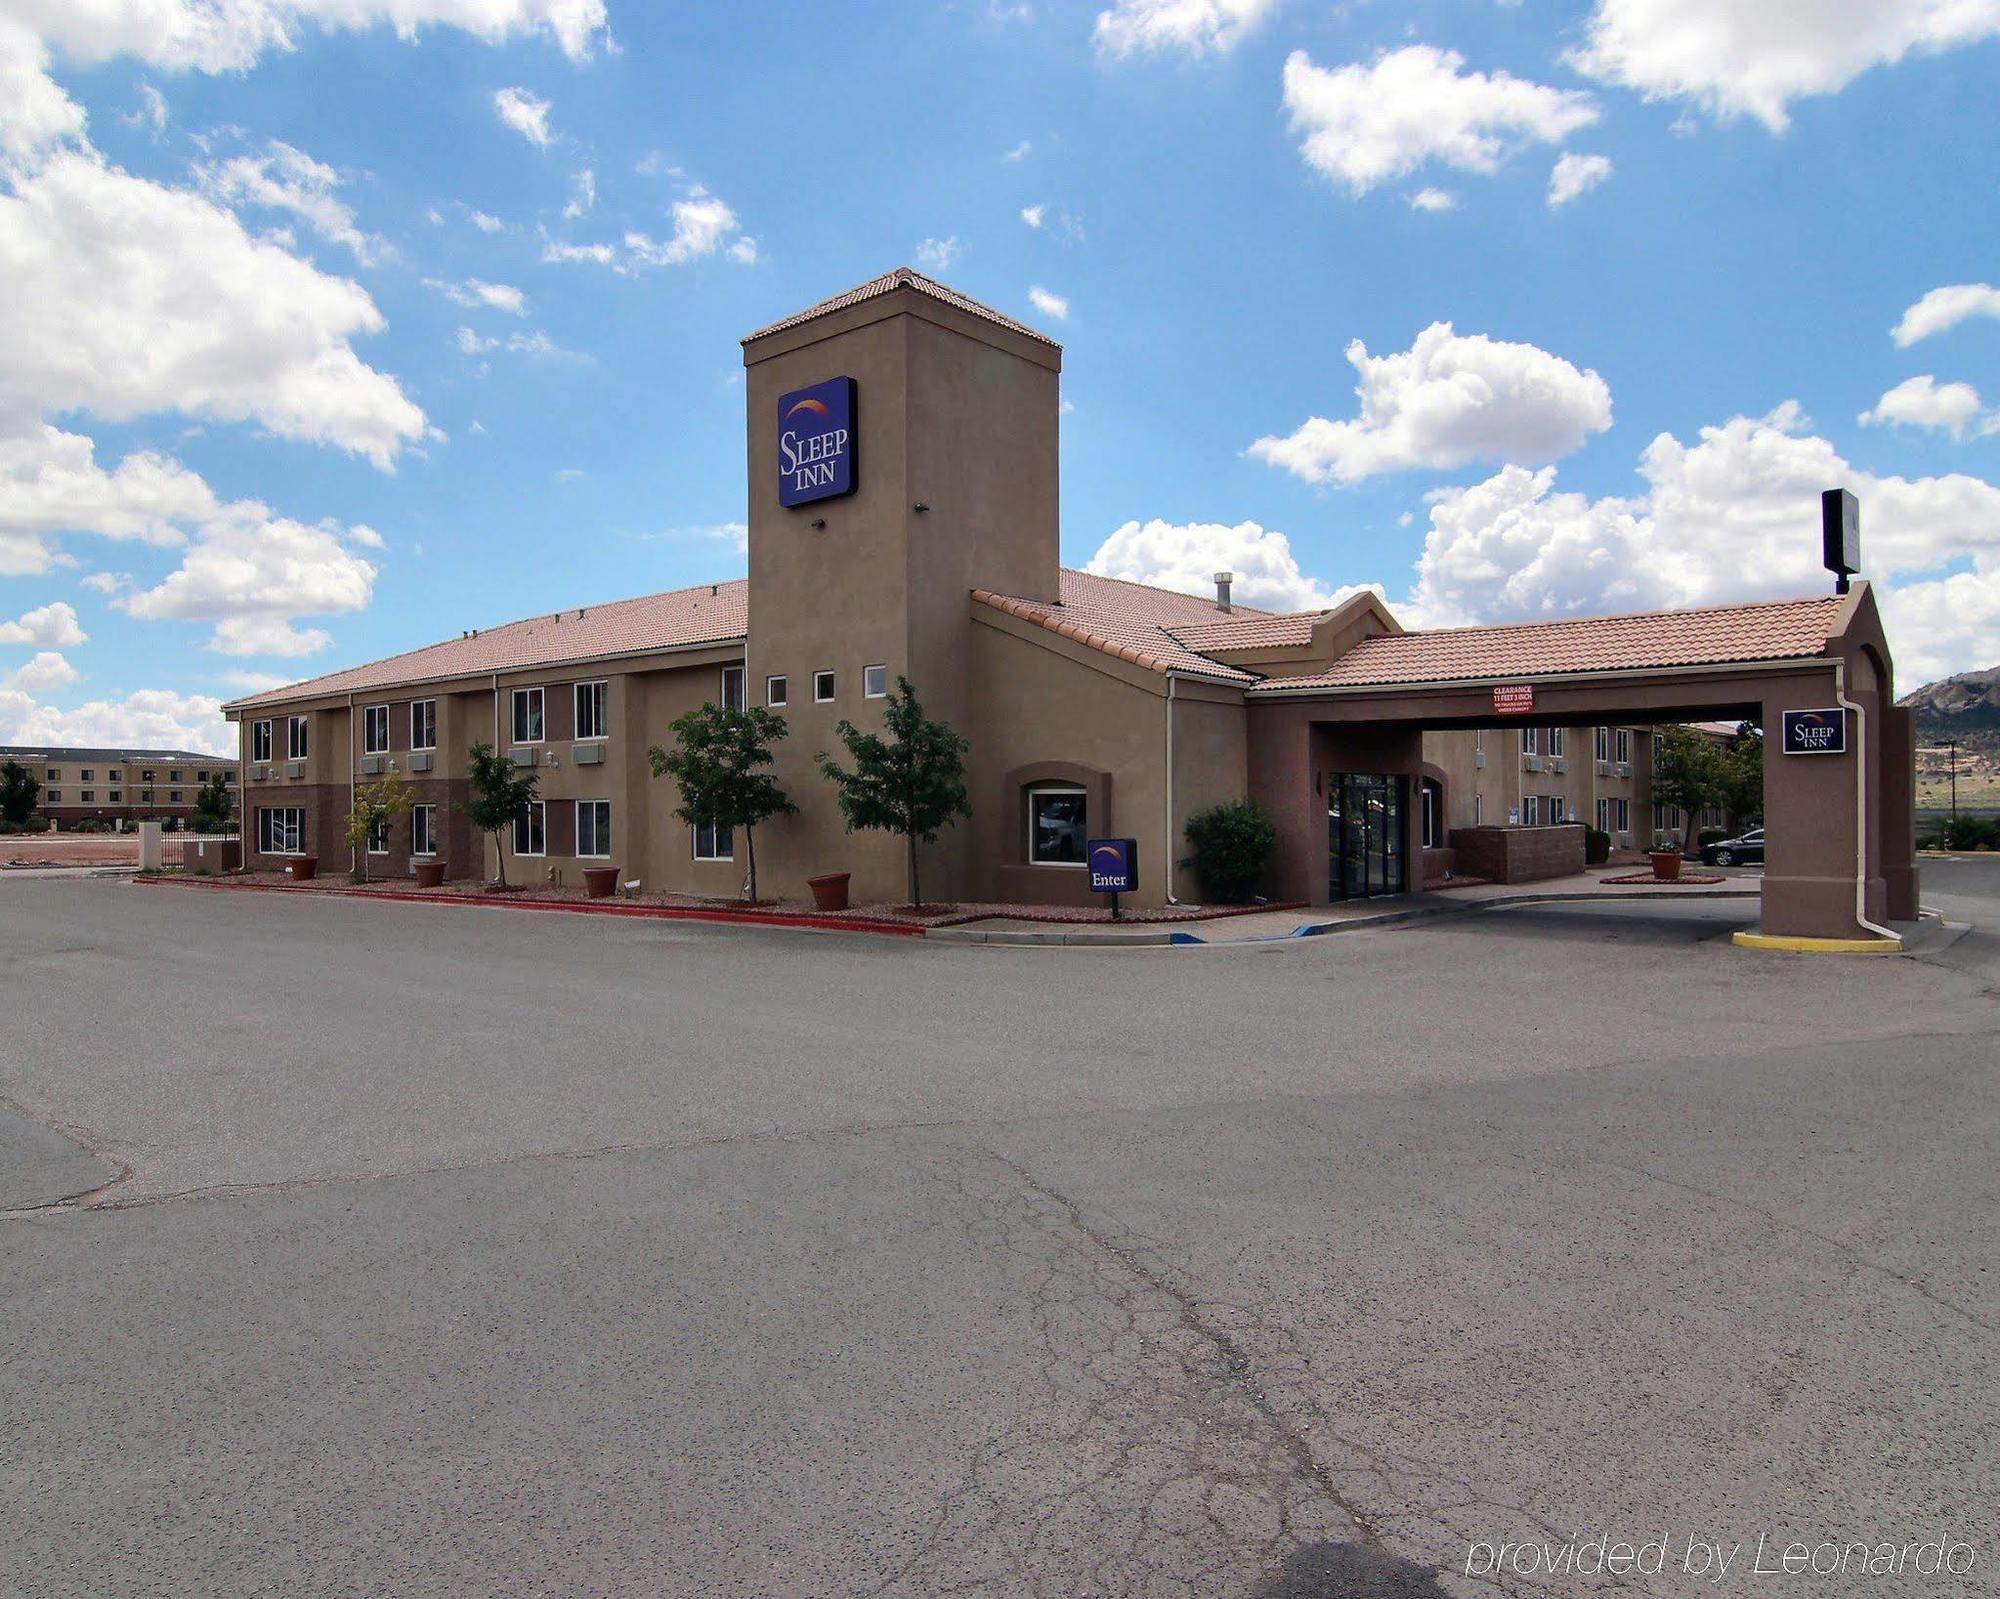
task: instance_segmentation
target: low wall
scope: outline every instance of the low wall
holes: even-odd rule
[[[1451,830],[1449,841],[1460,873],[1504,885],[1580,874],[1585,868],[1585,828],[1576,824],[1527,827],[1476,827]]]
[[[1421,851],[1421,886],[1428,887],[1445,882],[1460,872],[1456,850],[1448,848],[1424,847]]]

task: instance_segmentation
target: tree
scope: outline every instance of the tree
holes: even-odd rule
[[[758,902],[754,826],[776,815],[794,814],[797,809],[771,774],[758,769],[772,764],[771,743],[788,735],[785,718],[761,707],[734,710],[708,703],[677,718],[670,726],[677,743],[671,751],[655,744],[647,752],[655,777],[671,777],[679,786],[682,802],[675,813],[695,827],[741,829],[747,845],[750,903]]]
[[[17,827],[26,825],[32,818],[42,785],[17,760],[9,759],[0,768],[0,820]]]
[[[224,774],[218,773],[196,791],[192,820],[197,833],[212,834],[224,832],[231,821],[234,802]]]
[[[824,775],[835,784],[847,829],[884,830],[906,838],[912,905],[922,906],[917,845],[934,841],[943,827],[970,814],[964,779],[964,758],[970,743],[946,724],[927,719],[909,681],[901,675],[886,702],[884,717],[889,738],[859,731],[845,718],[835,728],[853,763],[853,771],[844,770],[823,751],[815,757]]]
[[[408,784],[392,774],[356,788],[353,805],[346,819],[346,840],[353,852],[355,881],[366,882],[368,846],[373,835],[396,817],[409,811],[413,802],[413,791]]]
[[[534,770],[515,768],[509,759],[496,753],[490,744],[476,742],[468,753],[468,774],[471,796],[458,807],[476,828],[494,838],[499,885],[505,887],[504,851],[499,835],[512,825],[536,796],[538,780]]]
[[[1747,721],[1740,725],[1730,744],[1723,752],[1723,802],[1740,827],[1761,824],[1763,817],[1764,738],[1761,731]]]
[[[1667,727],[1659,738],[1653,763],[1652,792],[1654,803],[1680,807],[1685,817],[1684,850],[1691,854],[1702,808],[1723,803],[1725,792],[1725,764],[1723,751],[1707,736],[1690,727],[1681,725]]]

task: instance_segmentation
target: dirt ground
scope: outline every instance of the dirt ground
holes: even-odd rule
[[[0,835],[0,866],[77,866],[138,865],[139,843],[137,835],[43,833],[36,835]]]

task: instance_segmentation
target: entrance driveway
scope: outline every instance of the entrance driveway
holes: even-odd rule
[[[19,1209],[1,1220],[0,1593],[79,1594],[1375,1595],[1492,1590],[1461,1577],[1470,1543],[1604,1530],[1629,1539],[1960,1538],[1979,1551],[1971,1577],[1870,1582],[1869,1593],[1985,1593],[1996,1546],[1995,1044],[2000,942],[1978,933],[1940,962],[1759,956],[1700,936],[1701,907],[1663,909],[1656,930],[1588,908],[1519,909],[1371,933],[1211,949],[1023,949],[66,882],[0,882],[0,957],[15,1018],[0,1048],[0,1202],[26,1207],[109,1182],[93,1208]],[[1699,1591],[1674,1571],[1626,1583],[1643,1594]]]

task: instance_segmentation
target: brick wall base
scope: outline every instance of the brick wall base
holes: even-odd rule
[[[1584,869],[1584,829],[1580,824],[1536,827],[1476,827],[1451,830],[1449,841],[1461,873],[1497,883],[1512,884],[1580,874]]]

